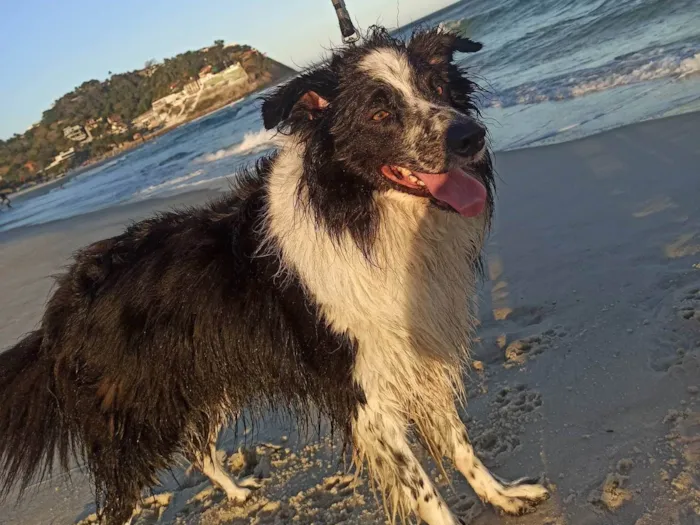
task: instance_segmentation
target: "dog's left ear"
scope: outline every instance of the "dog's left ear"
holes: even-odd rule
[[[436,29],[415,34],[412,38],[409,44],[409,51],[422,56],[431,64],[436,64],[447,63],[451,61],[455,52],[471,53],[476,52],[482,49],[483,45],[466,37],[462,37],[450,32],[441,31]]]
[[[295,78],[264,98],[262,109],[263,122],[266,129],[273,129],[286,120],[297,111],[304,111],[310,119],[327,108],[333,98],[338,85],[337,78],[330,68],[326,66],[305,73]]]
[[[453,46],[454,51],[465,53],[471,53],[480,51],[483,47],[483,43],[477,42],[465,37],[456,37]]]

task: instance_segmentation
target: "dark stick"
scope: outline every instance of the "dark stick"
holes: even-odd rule
[[[332,0],[332,3],[336,11],[344,44],[350,44],[359,40],[359,36],[353,24],[345,4],[344,0]]]

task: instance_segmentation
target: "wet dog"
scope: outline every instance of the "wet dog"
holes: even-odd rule
[[[523,513],[548,496],[544,486],[526,483],[502,483],[476,457],[454,403],[464,395],[462,374],[475,324],[474,297],[482,247],[492,211],[494,178],[485,132],[474,101],[475,86],[453,60],[456,53],[479,51],[480,44],[439,30],[421,31],[405,43],[376,27],[359,46],[337,50],[330,59],[266,96],[262,109],[265,127],[280,130],[280,149],[237,178],[235,190],[205,207],[166,213],[130,226],[124,233],[84,248],[58,282],[38,329],[0,356],[0,468],[5,495],[14,486],[24,487],[51,468],[56,455],[65,468],[73,454],[83,458],[93,481],[99,511],[109,525],[128,523],[144,488],[157,482],[157,474],[183,453],[234,500],[245,501],[251,489],[225,475],[213,447],[219,428],[244,413],[259,414],[273,407],[318,411],[344,432],[358,466],[364,466],[394,512],[405,518],[413,513],[431,525],[459,524],[408,445],[410,432],[416,432],[437,462],[449,458],[481,499],[511,514]]]

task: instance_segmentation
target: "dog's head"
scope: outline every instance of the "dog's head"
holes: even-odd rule
[[[264,124],[268,129],[277,127],[298,137],[307,147],[306,163],[309,171],[323,173],[325,177],[312,183],[341,185],[346,197],[352,201],[352,191],[368,192],[399,191],[468,217],[490,212],[493,179],[484,126],[479,120],[473,97],[476,86],[452,60],[457,52],[476,52],[482,44],[439,30],[419,31],[407,42],[393,38],[382,28],[374,28],[361,45],[338,50],[326,63],[297,77],[266,98],[263,107]]]

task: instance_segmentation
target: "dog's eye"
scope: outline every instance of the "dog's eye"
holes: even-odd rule
[[[385,119],[390,116],[390,113],[384,110],[380,110],[372,115],[372,120],[375,121],[381,121]]]

